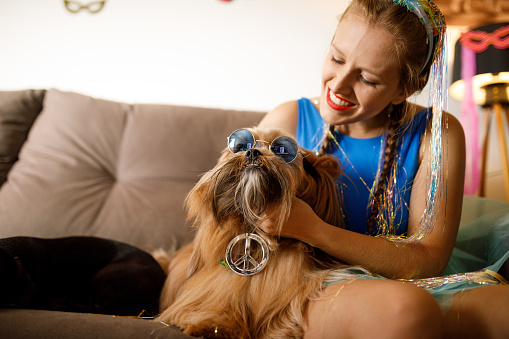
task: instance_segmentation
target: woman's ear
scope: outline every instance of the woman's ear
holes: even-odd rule
[[[397,105],[402,103],[407,97],[406,93],[402,90],[401,91],[391,102],[393,105]]]

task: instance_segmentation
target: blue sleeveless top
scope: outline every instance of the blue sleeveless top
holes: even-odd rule
[[[340,198],[345,219],[345,228],[360,233],[366,233],[370,210],[369,203],[370,195],[378,170],[381,157],[382,145],[384,143],[383,136],[365,139],[356,139],[335,131],[334,135],[336,142],[331,142],[331,153],[337,157],[342,165],[344,174],[339,177],[338,183],[342,197]],[[408,225],[408,208],[412,182],[418,169],[419,150],[421,138],[426,128],[429,118],[428,109],[424,109],[417,114],[404,130],[402,137],[397,145],[395,163],[395,186],[390,198],[382,207],[388,217],[382,219],[390,223],[389,227],[395,235],[401,235],[406,233]],[[301,147],[311,150],[318,150],[321,145],[325,123],[313,103],[305,97],[298,101],[298,114],[297,141]],[[375,233],[383,228],[376,222],[374,226]]]

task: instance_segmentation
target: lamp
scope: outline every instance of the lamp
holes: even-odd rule
[[[509,166],[505,133],[508,124],[504,125],[503,114],[509,124],[509,23],[494,23],[478,27],[463,34],[456,43],[452,80],[452,84],[449,88],[449,92],[452,97],[462,102],[462,121],[465,131],[467,146],[467,169],[465,185],[465,193],[477,193],[481,196],[485,196],[485,183],[486,161],[491,120],[493,115],[496,123],[502,171],[506,200],[509,200]],[[476,105],[482,106],[484,110],[484,137],[482,150],[479,149],[478,138],[478,118]],[[479,156],[481,161],[480,167],[478,165]]]

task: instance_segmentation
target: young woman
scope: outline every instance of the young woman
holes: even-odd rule
[[[501,310],[509,308],[509,286],[501,284],[504,279],[495,273],[480,272],[476,275],[458,274],[448,278],[430,278],[442,275],[448,263],[456,241],[462,210],[465,163],[465,142],[462,127],[454,117],[442,111],[441,96],[445,90],[443,80],[445,22],[436,5],[424,0],[353,0],[341,18],[323,65],[321,97],[284,103],[267,114],[259,126],[280,127],[294,136],[302,147],[336,155],[344,166],[344,175],[340,178],[339,189],[345,228],[338,228],[321,221],[303,200],[295,198],[290,218],[280,234],[308,243],[349,264],[363,267],[371,273],[358,273],[355,278],[336,281],[324,289],[324,297],[308,305],[306,336],[310,338],[435,338],[467,335],[486,338],[509,335],[509,327]],[[430,94],[435,100],[432,108],[424,108],[408,102],[407,98],[425,87],[431,75],[433,86]],[[268,234],[278,233],[268,215],[259,225]],[[499,257],[491,270],[497,270],[508,256],[506,248]],[[494,304],[480,309],[489,298]],[[485,284],[491,286],[468,290]]]

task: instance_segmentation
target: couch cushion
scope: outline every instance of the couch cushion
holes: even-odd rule
[[[0,325],[2,338],[18,338],[29,339],[52,338],[70,338],[77,339],[102,338],[106,339],[145,338],[155,339],[159,338],[176,339],[197,338],[183,334],[178,328],[155,321],[143,319],[119,317],[91,314],[37,310],[0,309]]]
[[[34,125],[15,165],[10,172],[9,179],[0,190],[0,237],[23,235],[43,237],[57,237],[73,235],[94,235],[123,241],[149,250],[159,247],[170,247],[172,243],[180,245],[191,240],[192,232],[185,226],[184,197],[203,172],[213,167],[221,151],[226,145],[226,138],[234,129],[255,124],[263,117],[262,113],[147,104],[131,105],[93,98],[79,94],[50,90],[46,93],[43,110]]]
[[[0,91],[0,187],[6,181],[7,175],[13,164],[18,158],[18,154],[27,137],[29,131],[35,119],[42,109],[42,103],[45,92],[44,90],[25,90],[21,91]]]

